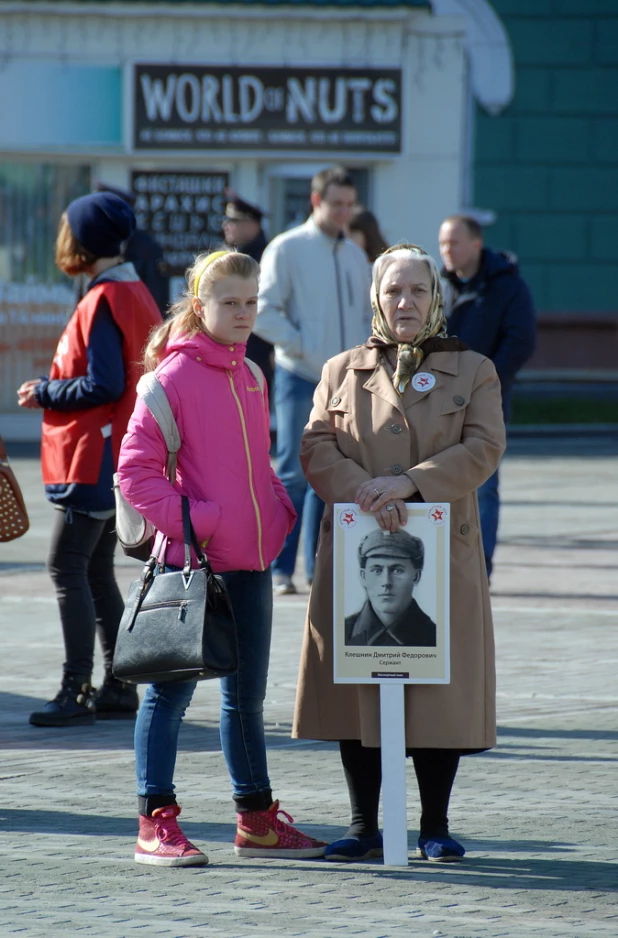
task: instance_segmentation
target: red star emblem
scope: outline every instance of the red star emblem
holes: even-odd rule
[[[354,514],[351,512],[345,512],[342,519],[344,523],[348,525],[353,523],[355,520]]]
[[[431,514],[431,515],[434,520],[439,521],[443,520],[444,513],[444,509],[435,508]]]
[[[425,377],[419,377],[418,382],[419,385],[423,386],[423,387],[429,383],[429,379]]]

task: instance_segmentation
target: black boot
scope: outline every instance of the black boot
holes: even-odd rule
[[[131,684],[125,683],[115,678],[111,673],[107,672],[100,690],[96,693],[94,701],[97,719],[131,719],[135,717],[139,706],[139,699],[136,687]]]
[[[31,713],[29,720],[30,724],[37,726],[61,727],[94,724],[96,718],[89,675],[71,674],[64,674],[61,688],[55,699],[45,704],[43,710]]]

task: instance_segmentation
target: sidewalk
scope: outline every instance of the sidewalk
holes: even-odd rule
[[[28,713],[57,691],[62,654],[56,605],[44,565],[51,509],[43,499],[36,460],[13,459],[32,516],[32,529],[22,540],[0,547],[1,758],[0,857],[0,936],[123,938],[134,936],[260,938],[335,936],[438,938],[585,938],[618,936],[618,687],[616,678],[618,603],[618,505],[615,448],[589,439],[573,447],[544,445],[555,457],[538,452],[542,444],[513,446],[503,466],[503,532],[492,586],[498,659],[500,745],[492,752],[463,759],[451,806],[451,827],[469,851],[462,865],[432,865],[414,859],[419,801],[411,765],[408,769],[410,868],[393,870],[374,863],[342,865],[321,861],[241,860],[233,855],[234,818],[217,730],[218,690],[215,682],[200,685],[182,733],[176,777],[185,831],[211,856],[208,868],[169,871],[135,865],[132,856],[136,828],[131,723],[102,722],[93,727],[53,731],[28,726]],[[276,600],[273,650],[266,715],[271,775],[276,795],[302,828],[329,841],[341,835],[347,823],[347,800],[336,746],[292,741],[289,736],[306,595]],[[140,566],[119,556],[119,577],[124,590]]]

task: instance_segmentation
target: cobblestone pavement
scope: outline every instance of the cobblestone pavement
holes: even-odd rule
[[[413,774],[409,769],[410,863],[408,869],[390,869],[376,863],[330,865],[323,861],[240,860],[233,855],[234,819],[217,731],[217,686],[201,684],[182,731],[177,780],[185,829],[208,852],[212,864],[201,870],[163,870],[135,865],[132,858],[135,833],[132,724],[124,722],[53,731],[28,726],[28,713],[56,692],[62,655],[56,606],[44,563],[51,510],[42,498],[36,460],[14,459],[32,515],[32,530],[20,541],[0,547],[0,647],[2,662],[0,741],[0,936],[126,938],[133,936],[259,938],[318,936],[485,938],[618,936],[618,813],[617,560],[618,503],[615,446],[591,440],[573,448],[562,443],[548,456],[515,444],[503,467],[504,508],[501,543],[492,585],[499,670],[499,745],[495,751],[463,760],[451,805],[451,829],[468,847],[464,864],[433,866],[413,858],[419,806]],[[332,745],[298,743],[288,739],[306,595],[276,601],[274,644],[266,714],[271,774],[277,794],[302,828],[332,840],[346,827],[347,801],[337,753]],[[139,567],[119,557],[119,575],[124,589]]]

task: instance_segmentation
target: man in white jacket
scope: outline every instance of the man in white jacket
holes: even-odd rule
[[[298,513],[299,521],[273,566],[275,593],[282,594],[297,592],[292,580],[304,510],[305,516],[304,550],[307,579],[311,583],[323,504],[306,483],[299,460],[301,437],[312,407],[313,394],[321,375],[323,365],[331,357],[366,340],[371,331],[370,284],[366,256],[344,233],[356,200],[356,190],[350,174],[342,166],[320,171],[312,180],[311,203],[313,211],[306,223],[276,237],[267,247],[262,258],[258,312],[255,333],[275,345],[275,396],[278,472]]]

